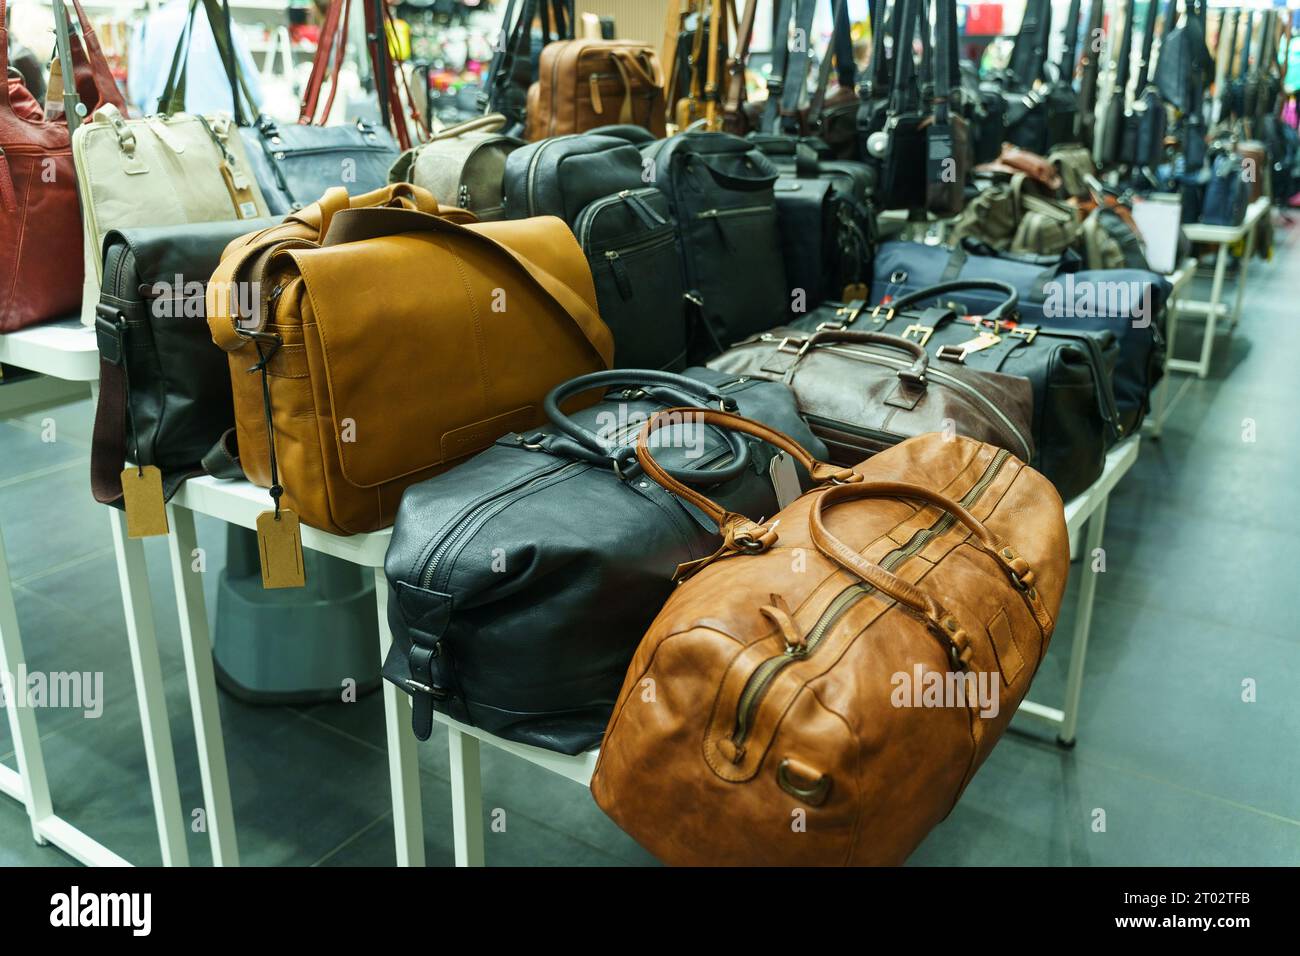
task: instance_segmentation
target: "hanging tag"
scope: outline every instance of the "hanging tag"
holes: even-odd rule
[[[959,344],[952,347],[961,350],[963,357],[989,348],[999,343],[1002,339],[998,334],[987,331],[980,331],[974,339]]]
[[[784,508],[803,494],[794,460],[788,453],[782,451],[772,458],[769,467],[769,473],[779,508]]]
[[[256,521],[263,585],[265,589],[301,587],[305,585],[305,577],[298,516],[293,511],[281,509],[277,518],[276,511],[267,511],[259,514]]]
[[[946,124],[942,126],[936,123],[929,128],[927,138],[927,168],[926,172],[927,182],[935,184],[950,184],[956,182],[956,167],[953,161],[955,156],[951,130]]]
[[[229,163],[223,161],[221,165],[222,176],[235,208],[238,213],[240,219],[256,218],[258,214],[257,207],[250,183],[244,176],[236,174]]]
[[[121,483],[127,520],[127,537],[134,539],[168,534],[169,530],[162,487],[161,471],[154,465],[141,467],[129,466],[121,472]]]

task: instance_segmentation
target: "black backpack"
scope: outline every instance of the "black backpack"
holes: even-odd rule
[[[503,182],[504,210],[507,218],[518,219],[544,215],[558,216],[572,227],[583,210],[597,199],[625,190],[645,187],[642,157],[636,146],[621,137],[581,133],[543,139],[515,150],[507,158]]]
[[[666,195],[681,232],[685,280],[690,300],[698,310],[709,339],[708,353],[716,352],[752,334],[775,327],[787,318],[790,293],[782,255],[774,188],[780,171],[756,146],[728,133],[688,132],[646,145],[643,150],[655,186]]]
[[[864,296],[871,278],[876,231],[873,203],[874,170],[864,162],[820,159],[812,143],[785,136],[753,133],[746,138],[760,148],[781,172],[775,188],[784,263],[791,289],[805,291],[802,311],[810,310],[828,299],[852,299]]]
[[[665,196],[654,187],[621,191],[594,201],[579,214],[573,228],[591,268],[600,314],[611,330],[615,339],[614,367],[680,370],[687,362],[688,332],[680,239]]]

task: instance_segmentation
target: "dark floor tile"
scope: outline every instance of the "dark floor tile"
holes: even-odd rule
[[[1300,826],[1083,758],[1081,754],[1025,742],[1012,735],[999,744],[946,821],[940,824],[910,858],[911,865],[1163,866],[1294,865],[1300,858]],[[1095,822],[1104,820],[1105,832],[1094,831]]]

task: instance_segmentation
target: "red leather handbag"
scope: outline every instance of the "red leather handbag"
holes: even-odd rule
[[[11,332],[50,319],[76,314],[81,306],[82,257],[67,254],[81,245],[82,233],[69,131],[64,118],[44,117],[24,90],[16,91],[8,81],[0,85],[0,333]],[[73,45],[72,70],[82,101],[97,106],[109,101],[126,111],[99,43],[78,0],[73,0],[85,43]],[[4,26],[7,0],[0,0],[0,74],[8,74],[8,37]]]

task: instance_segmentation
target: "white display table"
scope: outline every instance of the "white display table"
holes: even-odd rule
[[[186,827],[180,800],[142,542],[127,538],[124,515],[116,509],[109,509],[113,537],[163,865],[187,865]],[[0,336],[0,362],[27,369],[48,377],[4,386],[5,414],[49,405],[85,394],[86,384],[92,396],[98,391],[99,359],[94,332],[73,319]],[[127,866],[128,862],[54,813],[35,716],[30,707],[7,707],[18,767],[17,772],[0,765],[0,790],[25,804],[37,843],[52,843],[86,865]],[[25,664],[3,539],[0,535],[0,670],[11,675]],[[51,383],[50,379],[80,384],[74,393]]]

